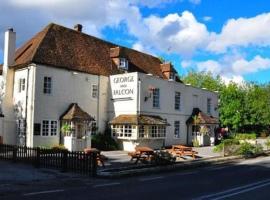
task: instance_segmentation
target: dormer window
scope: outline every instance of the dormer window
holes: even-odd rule
[[[121,69],[128,70],[128,60],[125,58],[120,58],[119,61],[119,68]]]
[[[176,75],[175,74],[174,72],[170,72],[169,80],[170,79],[171,80],[175,80]]]

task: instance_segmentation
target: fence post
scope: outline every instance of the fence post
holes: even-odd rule
[[[97,175],[97,153],[95,152],[91,152],[91,175],[92,177],[96,177]]]
[[[62,152],[61,150],[62,158],[62,172],[66,172],[67,170],[67,163],[68,155],[68,151],[64,150]]]
[[[38,147],[34,150],[36,150],[36,154],[35,163],[34,164],[36,168],[39,168],[40,166],[40,147]]]
[[[13,150],[12,157],[13,162],[16,162],[17,158],[17,146],[13,146]]]

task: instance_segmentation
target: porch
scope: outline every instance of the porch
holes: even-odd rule
[[[94,127],[94,118],[84,111],[82,109],[77,103],[72,103],[64,114],[60,117],[61,125],[61,136],[63,140],[64,146],[70,151],[82,151],[86,148],[91,148],[91,133]]]

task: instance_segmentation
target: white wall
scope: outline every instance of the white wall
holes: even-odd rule
[[[197,95],[198,97],[197,107],[201,109],[203,112],[207,113],[207,98],[211,98],[212,103],[211,108],[211,114],[216,117],[218,117],[218,112],[213,108],[217,107],[218,102],[218,98],[216,93],[201,89],[189,86],[178,82],[165,80],[157,77],[141,73],[134,72],[136,73],[130,73],[119,75],[111,76],[111,90],[116,88],[112,80],[116,77],[127,77],[131,75],[135,77],[136,75],[136,82],[129,86],[135,88],[139,87],[139,92],[133,95],[131,100],[114,101],[110,103],[110,119],[121,114],[137,114],[157,115],[167,120],[170,125],[166,128],[167,132],[165,143],[165,145],[178,144],[187,144],[187,128],[186,123],[187,119],[191,116],[194,106],[193,101],[193,95]],[[149,92],[149,87],[160,88],[160,108],[153,108],[153,96]],[[181,110],[175,110],[175,92],[181,92]],[[175,138],[174,133],[174,121],[180,121],[180,138]]]
[[[106,105],[103,109],[102,104],[99,108],[100,111],[104,113],[98,115],[98,99],[92,98],[92,84],[99,84],[99,78],[97,75],[93,75],[84,73],[70,71],[63,69],[55,68],[42,65],[38,65],[36,69],[36,77],[35,100],[35,109],[34,114],[35,118],[34,122],[42,124],[42,120],[58,120],[58,136],[42,136],[42,132],[40,136],[34,136],[34,146],[41,146],[39,145],[48,146],[56,145],[59,143],[60,123],[59,119],[62,114],[66,111],[71,103],[77,103],[85,111],[96,119],[100,118],[101,119],[97,122],[101,127],[98,128],[104,129],[102,125],[106,118],[107,113],[103,111],[106,107]],[[43,81],[45,76],[52,77],[52,94],[43,94]],[[106,84],[106,78],[102,77],[102,89],[100,93],[101,98],[100,102],[103,102],[107,98],[106,93],[106,88],[103,84]]]

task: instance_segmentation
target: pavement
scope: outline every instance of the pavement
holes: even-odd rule
[[[269,199],[270,193],[270,157],[262,157],[264,156],[253,159],[243,160],[237,163],[207,167],[203,167],[192,170],[178,171],[149,175],[145,175],[133,177],[109,180],[91,179],[82,179],[58,180],[58,184],[51,184],[51,182],[44,182],[43,185],[35,184],[19,188],[12,186],[15,192],[0,192],[0,200],[14,200],[16,199],[29,200],[35,199],[44,200],[50,199],[69,200],[85,199],[110,200],[136,200],[153,199],[157,200],[172,199],[193,199],[197,200],[212,199],[243,199],[248,200],[259,199]]]
[[[108,159],[105,163],[106,168],[114,168],[123,167],[134,166],[134,164],[130,162],[130,156],[128,156],[128,152],[126,151],[102,151],[101,154],[105,155]],[[201,158],[210,158],[217,157],[221,156],[221,153],[217,153],[213,152],[213,146],[208,146],[206,147],[196,147],[198,148],[193,147],[194,150],[198,152],[197,156]],[[185,159],[179,159],[176,161],[182,162],[180,161],[187,160],[191,160],[193,159],[189,156],[186,156]]]

